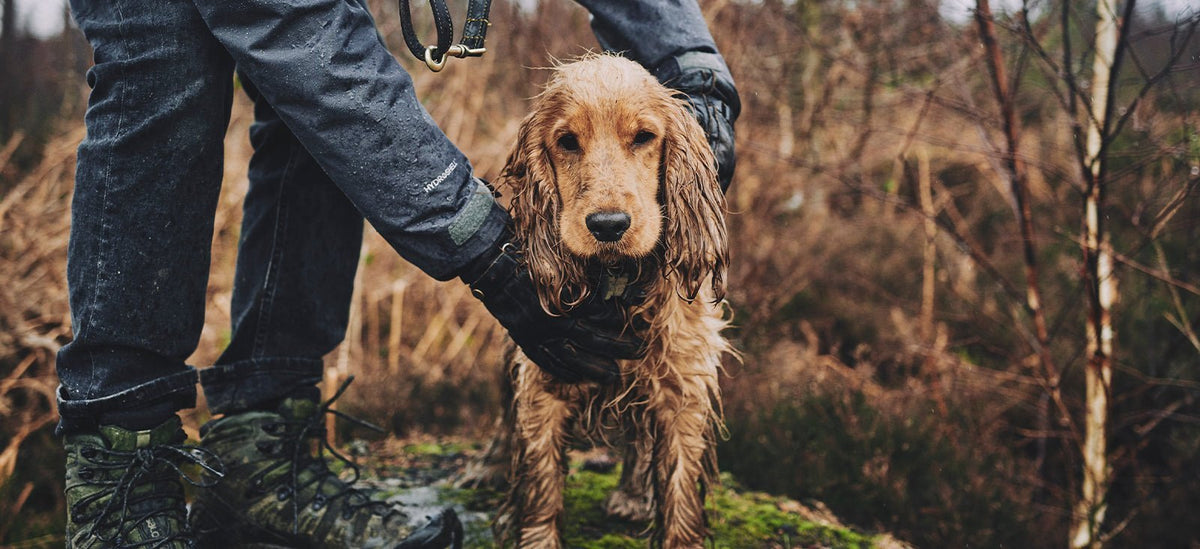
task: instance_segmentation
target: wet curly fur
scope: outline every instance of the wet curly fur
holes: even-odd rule
[[[718,375],[722,353],[732,352],[720,332],[727,324],[722,307],[727,256],[724,198],[718,186],[713,155],[687,104],[633,61],[610,55],[592,55],[554,68],[554,74],[523,123],[498,186],[512,192],[511,211],[516,236],[547,311],[562,312],[601,289],[596,266],[620,265],[646,289],[646,299],[627,313],[649,345],[644,359],[621,362],[621,381],[609,385],[560,383],[544,373],[515,347],[507,358],[509,405],[496,439],[482,462],[474,464],[468,478],[479,483],[507,468],[508,496],[495,524],[498,536],[521,547],[560,547],[567,447],[576,434],[624,443],[625,455],[620,487],[604,503],[608,515],[635,520],[655,519],[654,543],[668,547],[701,547],[707,532],[703,504],[706,486],[715,480],[715,435],[722,417]],[[627,213],[630,224],[617,241],[603,240],[588,229],[587,216],[596,213]]]

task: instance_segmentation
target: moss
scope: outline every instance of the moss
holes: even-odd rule
[[[784,511],[780,508],[786,500],[759,492],[742,491],[727,473],[722,479],[722,485],[716,488],[707,505],[715,547],[828,547],[867,548],[872,546],[872,537],[841,527],[818,524],[806,520],[796,513]]]
[[[584,549],[602,549],[646,546],[650,525],[645,522],[632,522],[608,518],[603,510],[604,499],[617,487],[619,479],[619,467],[615,472],[604,473],[582,470],[576,463],[566,480],[564,496],[564,539],[568,547],[578,547]]]
[[[830,548],[868,548],[873,546],[874,537],[842,527],[815,523],[793,510],[803,507],[793,501],[743,489],[730,475],[724,474],[719,485],[711,490],[706,502],[712,536],[707,547],[732,549],[813,547]],[[406,459],[399,461],[380,456],[373,469],[389,481],[379,481],[391,495],[407,492],[410,486],[424,485],[433,479],[436,490],[426,494],[430,500],[418,503],[433,507],[450,505],[458,509],[467,534],[464,546],[469,549],[494,547],[489,523],[504,497],[495,491],[451,488],[443,481],[457,470],[467,456],[478,451],[479,445],[439,440],[405,444],[401,447]],[[583,549],[619,549],[648,547],[652,532],[650,523],[610,519],[603,511],[603,500],[618,486],[620,467],[606,473],[584,470],[581,463],[573,462],[565,484],[563,534],[566,547]]]
[[[646,541],[642,540],[638,540],[621,534],[606,533],[599,538],[594,540],[580,542],[578,546],[590,549],[641,549],[647,545]],[[569,541],[567,545],[572,545]]]
[[[434,442],[417,442],[419,443],[407,444],[403,448],[405,452],[411,456],[436,456],[451,452],[445,444]]]
[[[708,545],[715,548],[798,547],[868,548],[873,546],[873,537],[841,527],[823,525],[806,520],[797,513],[780,510],[785,500],[762,493],[743,491],[731,477],[723,475],[722,482],[711,491],[707,505],[712,538]],[[585,549],[641,548],[647,546],[651,524],[613,520],[605,516],[602,506],[605,497],[617,487],[620,471],[602,474],[573,467],[566,484],[564,537],[567,546]]]

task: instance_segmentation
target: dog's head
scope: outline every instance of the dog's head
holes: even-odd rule
[[[516,232],[545,305],[561,312],[591,292],[586,275],[588,263],[611,265],[654,259],[663,281],[688,300],[697,298],[706,280],[710,280],[714,300],[723,299],[727,251],[723,196],[716,178],[715,161],[704,134],[685,101],[657,82],[645,69],[630,60],[610,55],[596,55],[556,67],[547,88],[535,99],[532,113],[522,122],[516,146],[508,158],[503,180],[513,191],[511,210]]]

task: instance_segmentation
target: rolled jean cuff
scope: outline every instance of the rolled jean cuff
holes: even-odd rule
[[[324,365],[321,359],[280,357],[276,358],[259,358],[218,365],[200,371],[199,377],[211,413],[215,415],[263,408],[291,395],[307,398],[319,397],[318,385],[323,378]]]
[[[197,374],[194,368],[187,366],[185,370],[155,379],[108,396],[89,399],[71,399],[62,385],[57,388],[56,394],[60,420],[57,430],[58,434],[91,430],[98,427],[105,416],[115,413],[136,414],[138,410],[146,410],[148,414],[162,415],[164,419],[173,412],[195,406]]]

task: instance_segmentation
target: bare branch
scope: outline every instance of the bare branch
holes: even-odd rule
[[[1023,245],[1026,288],[1024,303],[1033,320],[1036,344],[1035,349],[1048,390],[1058,407],[1064,423],[1069,423],[1070,414],[1062,399],[1059,389],[1059,373],[1050,354],[1048,333],[1043,310],[1036,258],[1035,235],[1032,220],[1031,199],[1024,167],[1018,155],[1019,143],[1019,130],[1015,114],[1014,100],[1006,79],[1004,66],[996,36],[993,18],[988,0],[977,0],[975,16],[986,52],[986,58],[995,96],[1002,114],[1002,122],[1007,148],[1003,152],[1003,163],[1008,176],[1011,191],[1016,204],[1016,214]]]
[[[1108,146],[1120,133],[1140,103],[1150,90],[1171,74],[1186,51],[1186,47],[1175,47],[1175,36],[1173,36],[1171,56],[1159,72],[1147,78],[1141,63],[1131,49],[1130,56],[1141,71],[1145,81],[1137,94],[1123,111],[1120,117],[1111,129],[1106,128],[1106,137],[1104,147]],[[1200,14],[1191,18],[1191,22],[1187,24],[1182,44],[1186,45],[1191,39],[1200,24]],[[1126,24],[1122,26],[1123,30],[1131,25]],[[1114,79],[1116,76],[1116,67],[1114,67]],[[1180,27],[1175,27],[1177,34]],[[1121,43],[1123,44],[1127,41],[1123,39]]]

